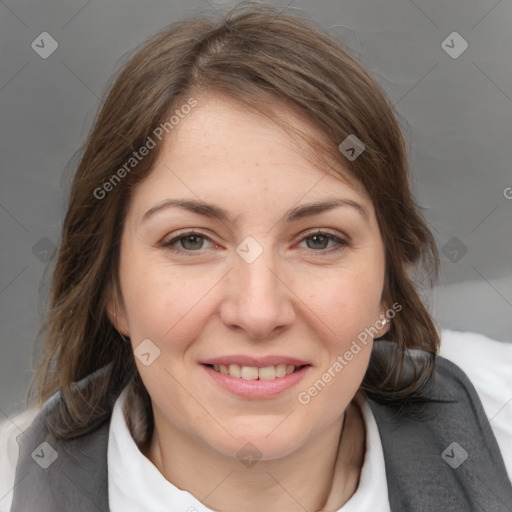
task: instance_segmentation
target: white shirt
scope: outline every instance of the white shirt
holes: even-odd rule
[[[122,407],[125,391],[115,403],[110,425],[108,449],[108,475],[109,505],[112,512],[167,512],[171,510],[178,512],[213,512],[190,493],[175,486],[166,480],[150,460],[140,452],[130,434],[124,418]],[[479,334],[443,330],[440,355],[454,362],[466,373],[476,389],[501,451],[509,477],[512,473],[512,364],[512,343],[497,342]],[[359,512],[363,510],[390,512],[382,446],[376,423],[368,402],[358,393],[356,400],[362,412],[366,430],[367,448],[358,488],[348,502],[340,508],[337,512]],[[38,409],[30,409],[17,416],[0,426],[0,512],[8,512],[12,502],[14,478],[18,455],[16,436],[28,427],[38,413]]]

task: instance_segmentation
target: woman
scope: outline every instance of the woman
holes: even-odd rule
[[[437,355],[440,337],[414,286],[414,276],[424,271],[434,280],[439,267],[435,243],[411,196],[404,143],[390,104],[370,75],[333,40],[305,21],[269,7],[240,6],[218,23],[200,17],[177,23],[150,40],[123,68],[107,98],[87,142],[73,185],[52,284],[47,334],[33,383],[41,406],[26,433],[20,435],[11,510],[218,511],[509,510],[512,490],[500,449],[473,386],[458,367]]]

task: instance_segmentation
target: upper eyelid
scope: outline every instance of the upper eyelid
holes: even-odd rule
[[[215,243],[211,236],[208,235],[204,233],[199,230],[191,229],[188,230],[168,237],[167,236],[163,238],[161,243],[164,244],[179,240],[188,236],[193,235],[198,235],[202,237],[207,239],[213,243]]]

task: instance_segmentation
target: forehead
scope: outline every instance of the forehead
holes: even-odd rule
[[[142,208],[169,197],[190,197],[236,205],[237,201],[242,209],[250,206],[252,197],[257,200],[258,207],[275,207],[284,201],[287,205],[298,202],[303,198],[310,200],[343,197],[363,202],[371,209],[371,201],[363,189],[339,162],[335,163],[336,169],[343,177],[335,176],[332,170],[320,169],[313,153],[302,139],[267,117],[228,97],[210,94],[195,97],[197,105],[191,112],[181,118],[165,138],[160,154],[149,175],[134,191],[134,201]],[[284,105],[275,102],[271,109],[279,118],[317,140],[325,140],[325,135],[316,127],[306,121]]]

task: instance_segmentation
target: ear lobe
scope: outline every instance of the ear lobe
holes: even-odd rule
[[[378,321],[376,321],[375,326],[379,329],[377,335],[373,338],[379,338],[386,334],[389,331],[390,327],[390,320],[386,314],[389,308],[388,308],[381,310]]]
[[[382,325],[382,327],[379,331],[379,333],[377,337],[379,338],[383,336],[389,331],[390,327],[390,323],[389,319],[385,318],[380,323],[380,325]]]
[[[106,305],[106,313],[109,320],[115,329],[121,334],[125,336],[129,337],[129,331],[125,314],[123,309],[122,311],[118,306],[118,302],[115,297],[115,292],[111,293]]]

